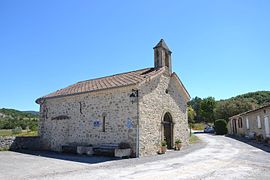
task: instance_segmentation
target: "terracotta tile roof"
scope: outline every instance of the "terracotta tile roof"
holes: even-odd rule
[[[163,72],[164,68],[157,69],[151,68],[145,68],[147,69],[143,69],[114,75],[105,77],[99,78],[83,81],[81,81],[77,83],[56,91],[40,98],[36,100],[37,104],[42,99],[58,97],[62,96],[73,95],[83,93],[90,92],[107,89],[132,85],[138,84],[142,82],[148,78],[150,78]]]

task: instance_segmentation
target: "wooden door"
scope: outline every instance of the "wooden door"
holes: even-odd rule
[[[165,140],[167,144],[167,148],[170,149],[172,148],[172,124],[169,122],[165,122],[164,125],[164,140]]]

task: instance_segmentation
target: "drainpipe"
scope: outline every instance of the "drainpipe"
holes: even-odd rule
[[[136,148],[137,146],[136,152],[136,156],[138,159],[139,155],[139,92],[140,91],[136,90],[137,100],[137,131],[136,135],[137,133],[136,142]]]

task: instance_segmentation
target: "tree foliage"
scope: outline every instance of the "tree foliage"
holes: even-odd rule
[[[190,106],[188,106],[188,123],[191,124],[195,122],[194,119],[196,115],[196,113],[194,109]]]
[[[215,116],[219,119],[223,119],[228,120],[229,118],[230,117],[240,113],[245,112],[249,110],[257,108],[258,106],[257,104],[247,99],[231,99],[223,101],[218,101],[217,104],[215,111]]]
[[[198,97],[193,98],[192,100],[188,102],[188,106],[191,106],[195,112],[194,121],[197,122],[202,122],[201,111],[201,105],[202,99]]]
[[[204,121],[205,122],[213,122],[215,117],[214,110],[216,106],[216,102],[214,98],[213,97],[210,97],[203,99],[201,103],[201,114],[202,118]]]
[[[228,118],[237,114],[250,110],[257,108],[270,103],[270,91],[257,91],[259,92],[254,92],[248,93],[234,97],[224,100],[214,101],[214,98],[209,97],[207,98],[202,99],[198,97],[193,98],[188,104],[189,105],[193,108],[196,114],[194,118],[194,119],[196,123],[203,122],[211,122],[215,119],[223,119],[228,120]]]

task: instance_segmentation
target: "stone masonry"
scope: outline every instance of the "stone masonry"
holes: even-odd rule
[[[161,141],[169,138],[171,148],[173,148],[176,139],[181,139],[183,147],[188,145],[188,134],[187,103],[190,97],[182,83],[176,74],[172,72],[171,51],[162,39],[154,48],[154,59],[155,64],[154,68],[149,68],[86,81],[82,81],[63,89],[37,99],[36,102],[40,104],[40,117],[39,132],[42,148],[55,151],[61,151],[63,145],[90,145],[98,146],[102,144],[112,143],[117,144],[124,142],[131,144],[132,152],[138,156],[146,156],[156,154],[160,148]],[[170,121],[165,120],[165,113],[170,115]],[[164,123],[167,124],[165,129]]]

